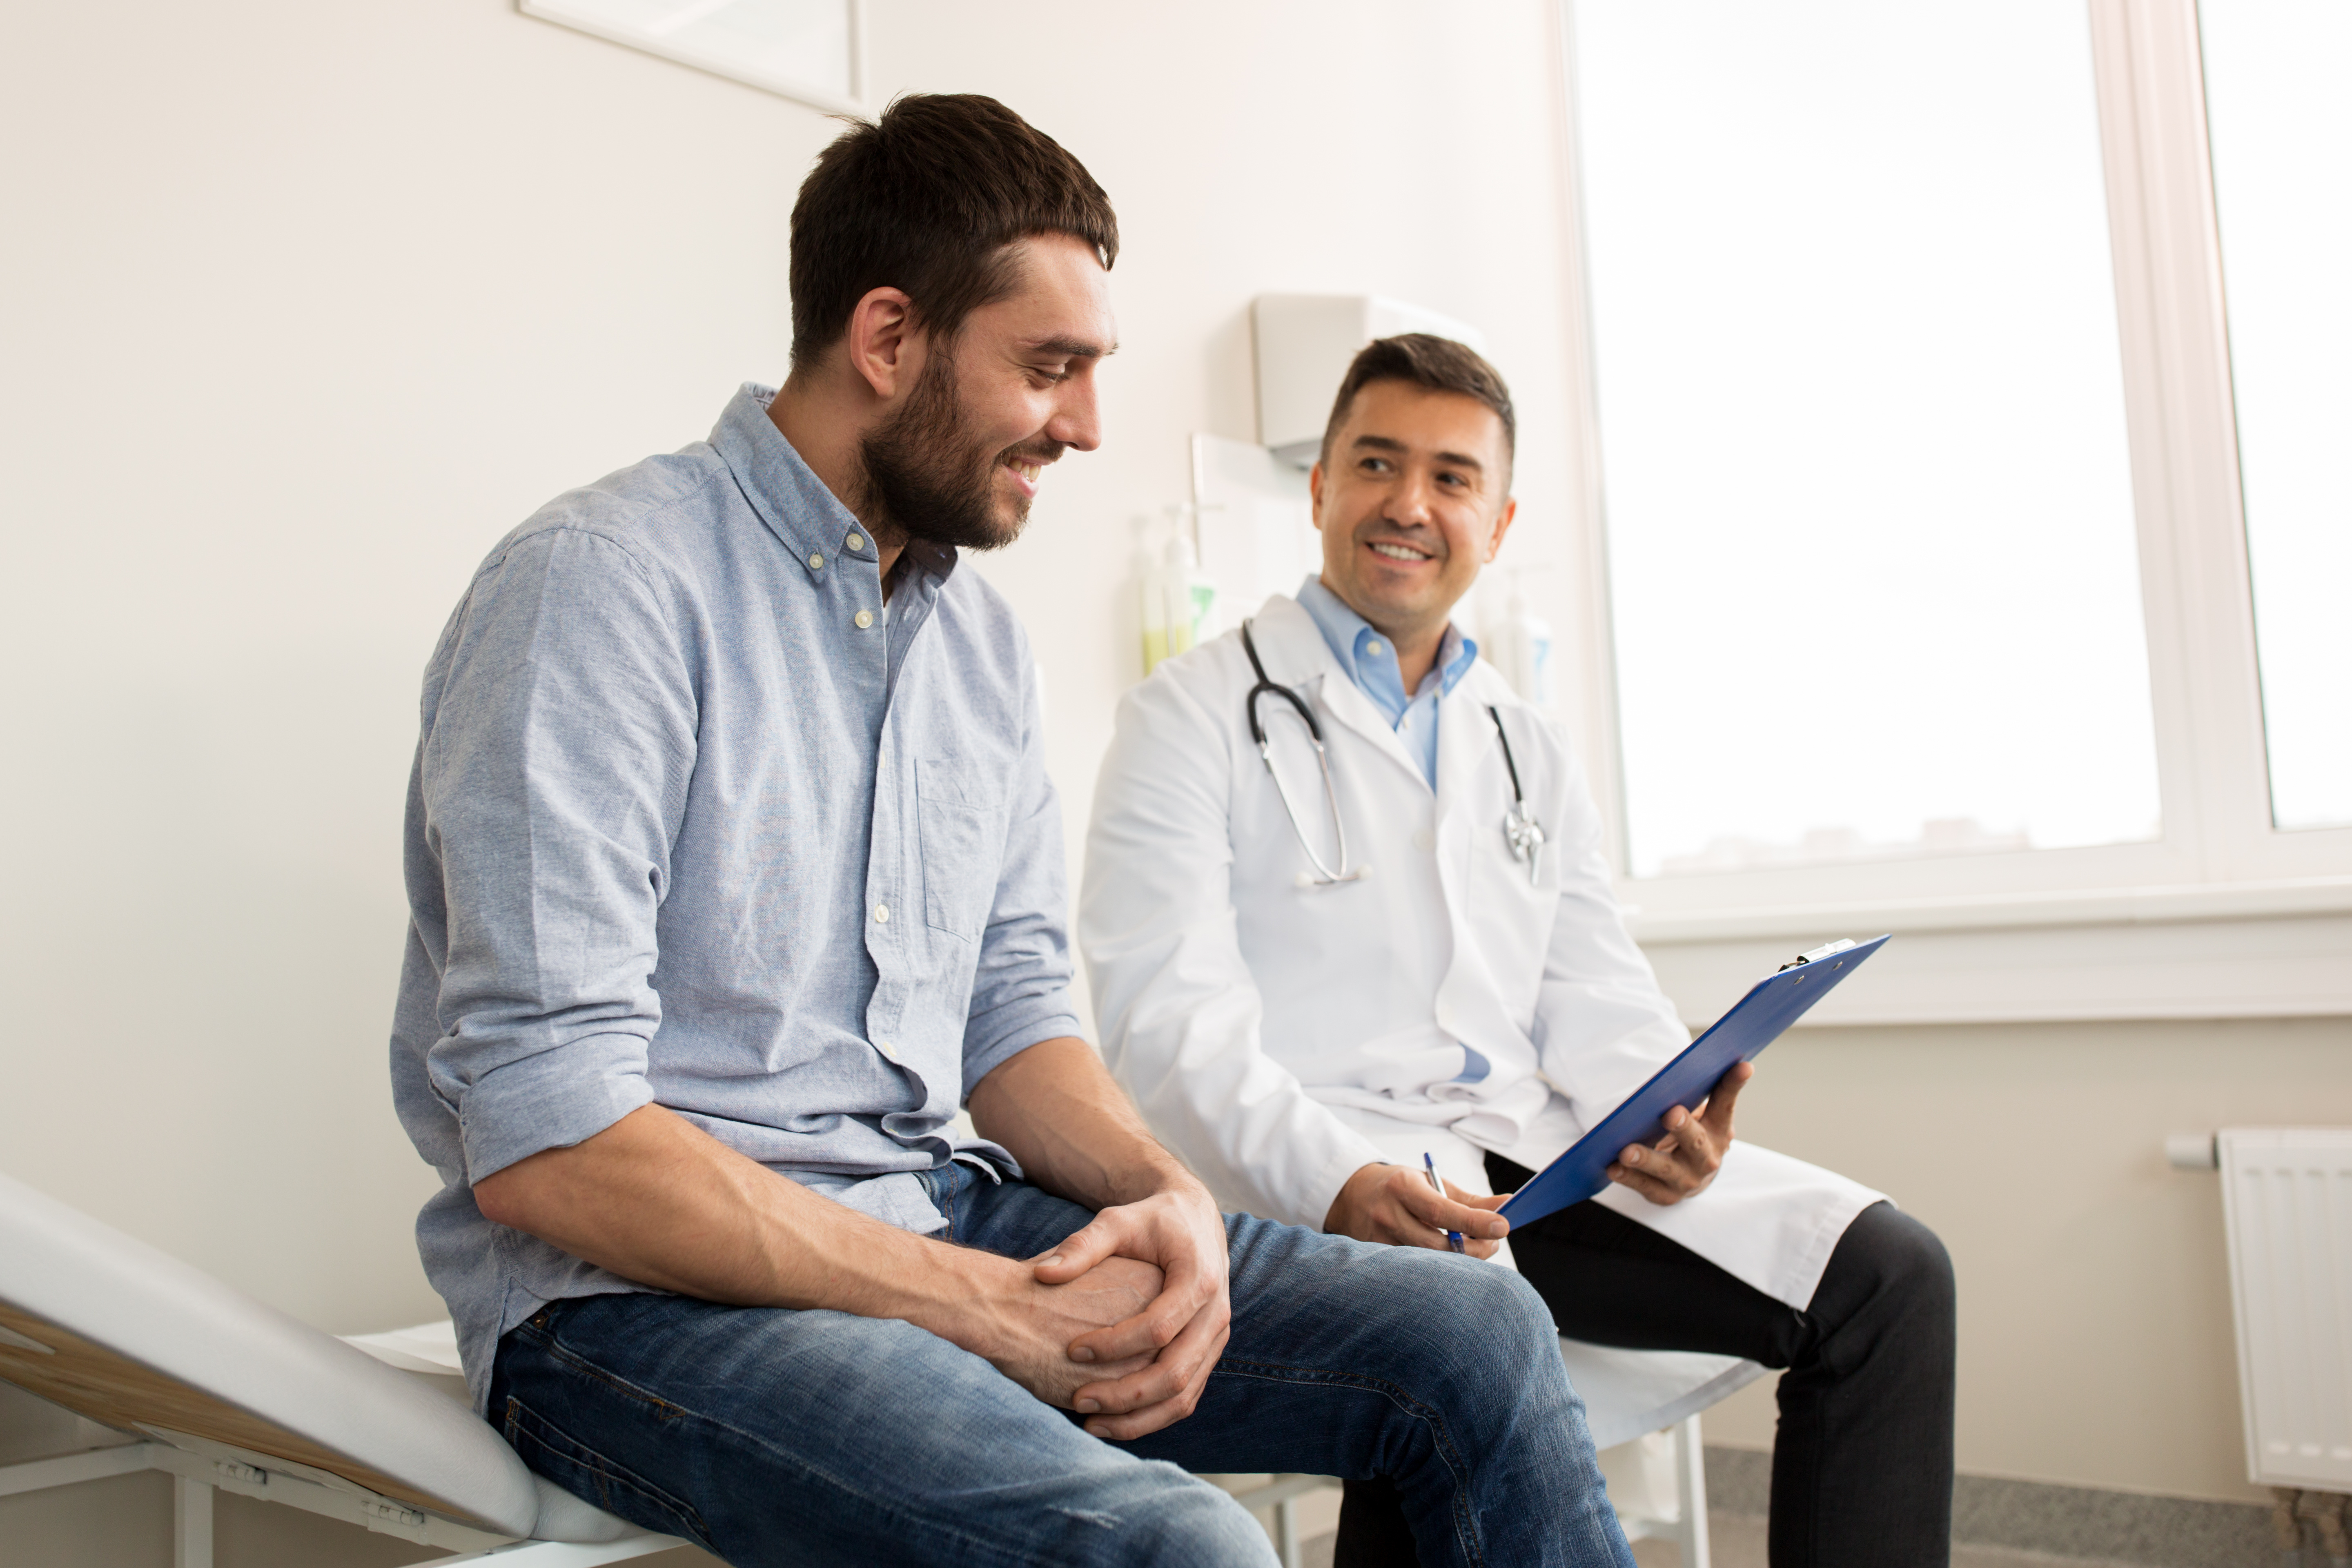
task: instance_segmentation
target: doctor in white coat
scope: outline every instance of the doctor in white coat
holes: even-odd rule
[[[1772,1493],[1771,1563],[1906,1568],[1948,1562],[1953,1330],[1950,1266],[1934,1235],[1856,1182],[1733,1138],[1732,1106],[1753,1068],[1736,1068],[1696,1118],[1680,1112],[1659,1145],[1624,1151],[1609,1192],[1511,1235],[1493,1209],[1689,1042],[1611,893],[1600,821],[1578,763],[1556,727],[1516,695],[1448,618],[1510,527],[1514,416],[1502,378],[1462,344],[1416,333],[1368,346],[1344,381],[1311,482],[1325,565],[1295,596],[1273,596],[1239,629],[1165,664],[1124,699],[1096,794],[1078,926],[1108,1061],[1153,1127],[1230,1207],[1381,1243],[1444,1247],[1454,1229],[1472,1254],[1519,1268],[1546,1298],[1563,1333],[1598,1343],[1730,1353],[1784,1369]],[[1393,1495],[1351,1480],[1340,1534],[1340,1564],[1413,1561]],[[1426,1152],[1450,1187],[1441,1195],[1421,1170]]]

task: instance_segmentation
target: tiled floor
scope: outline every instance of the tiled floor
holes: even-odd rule
[[[1717,1514],[1710,1519],[1712,1568],[1767,1568],[1764,1520],[1749,1516]],[[1951,1561],[1952,1568],[2126,1568],[2129,1565],[1983,1547],[1956,1547]],[[1635,1543],[1633,1552],[1638,1568],[1679,1568],[1680,1550],[1670,1542],[1646,1541]],[[1304,1542],[1303,1556],[1307,1568],[1331,1568],[1334,1537],[1328,1533]]]
[[[1710,1519],[1712,1568],[1767,1568],[1765,1521],[1759,1517],[1714,1513]],[[1951,1558],[1952,1568],[2128,1568],[2125,1565],[1979,1546],[1956,1546]],[[1680,1568],[1680,1549],[1670,1542],[1647,1541],[1634,1543],[1634,1556],[1639,1568]]]

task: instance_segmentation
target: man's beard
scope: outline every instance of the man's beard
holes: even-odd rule
[[[896,532],[905,540],[982,551],[1003,548],[1018,537],[1029,513],[1029,499],[1018,498],[1008,521],[999,514],[994,493],[995,472],[1027,442],[991,454],[971,435],[961,409],[952,358],[935,351],[912,395],[898,412],[861,441],[863,509],[869,528]]]

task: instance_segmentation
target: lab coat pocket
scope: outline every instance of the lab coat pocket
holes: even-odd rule
[[[1427,1085],[1446,1079],[1460,1070],[1463,1058],[1459,1047],[1432,1023],[1416,1023],[1355,1044],[1351,1049],[1335,1054],[1335,1061],[1325,1068],[1345,1064],[1345,1081],[1376,1093],[1420,1098]]]
[[[917,782],[919,846],[925,896],[925,915],[928,925],[968,940],[976,940],[984,929],[999,879],[1005,833],[1002,802],[984,782],[971,779],[954,758],[918,759]]]

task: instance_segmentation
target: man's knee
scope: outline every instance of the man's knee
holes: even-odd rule
[[[1396,1297],[1398,1307],[1442,1353],[1479,1362],[1481,1376],[1518,1375],[1529,1365],[1560,1366],[1552,1313],[1534,1288],[1513,1268],[1422,1249],[1396,1248],[1396,1256],[1415,1276]],[[1470,1367],[1448,1369],[1456,1375],[1468,1375]]]
[[[1267,1535],[1256,1520],[1224,1491],[1164,1462],[1146,1461],[1109,1481],[1097,1496],[1058,1505],[1058,1510],[1078,1523],[1087,1533],[1101,1531],[1102,1562],[1122,1564],[1166,1565],[1170,1568],[1261,1568],[1276,1560]]]

